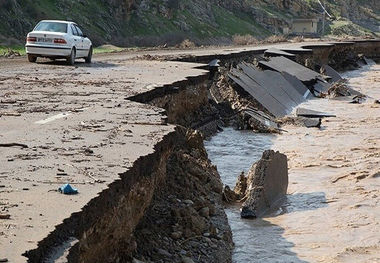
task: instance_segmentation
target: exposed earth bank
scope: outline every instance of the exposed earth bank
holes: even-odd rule
[[[167,165],[167,176],[157,189],[151,204],[144,217],[136,228],[135,235],[137,245],[135,257],[150,262],[193,262],[226,262],[231,262],[231,252],[233,247],[232,236],[222,204],[222,194],[223,186],[215,166],[211,164],[204,149],[202,137],[198,132],[187,131],[185,145],[178,144],[170,156]]]

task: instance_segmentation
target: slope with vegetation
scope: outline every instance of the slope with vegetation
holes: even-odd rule
[[[81,25],[96,44],[110,43],[125,46],[147,46],[163,44],[173,45],[180,42],[187,37],[198,44],[229,43],[234,35],[244,35],[248,34],[258,39],[264,38],[270,35],[282,33],[283,27],[289,27],[293,18],[304,17],[320,16],[321,10],[317,0],[188,0],[36,0],[0,0],[0,45],[21,44],[27,32],[31,30],[40,19],[53,19],[72,20]],[[380,0],[325,0],[324,3],[336,20],[341,20],[353,26],[361,32],[379,30]]]

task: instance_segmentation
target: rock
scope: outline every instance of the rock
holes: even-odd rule
[[[144,262],[135,258],[133,258],[132,263],[144,263]]]
[[[197,211],[204,207],[208,205],[208,204],[203,197],[197,197],[197,199],[195,200],[193,208],[197,210]]]
[[[185,200],[182,202],[188,205],[192,205],[195,203],[191,200]]]
[[[217,249],[219,247],[215,244],[211,244],[210,247],[214,249]]]
[[[159,249],[157,250],[158,254],[159,254],[166,257],[170,257],[168,258],[172,257],[172,254],[171,254],[167,251],[163,249]]]
[[[207,207],[203,207],[203,208],[199,210],[199,214],[204,217],[207,218],[209,217],[209,208]]]
[[[268,150],[263,153],[262,159],[260,160],[252,166],[248,174],[247,184],[248,188],[246,192],[246,200],[243,204],[241,210],[241,218],[255,218],[264,214],[266,210],[279,200],[286,195],[288,184],[288,168],[286,155],[270,150]]]
[[[201,134],[197,131],[188,131],[186,135],[186,138],[189,146],[193,148],[201,148],[199,147],[203,146],[203,139]]]
[[[305,127],[310,128],[314,127],[319,128],[320,128],[320,127],[322,123],[322,119],[320,118],[302,118],[302,122],[303,122]]]
[[[207,226],[204,219],[198,216],[191,216],[190,219],[191,221],[192,231],[198,235],[204,232],[205,229],[206,231]]]
[[[209,215],[211,216],[215,216],[216,214],[216,210],[215,205],[211,204],[209,206]]]
[[[181,238],[182,236],[182,232],[180,231],[176,231],[172,233],[171,236],[174,240],[177,240]]]
[[[218,232],[216,227],[212,224],[211,223],[209,230],[211,236],[217,236]]]
[[[194,263],[194,262],[191,258],[187,257],[182,257],[182,263]]]
[[[171,211],[171,213],[172,217],[177,219],[181,217],[181,210],[177,208],[173,208]]]
[[[241,217],[244,218],[249,219],[253,219],[257,217],[257,215],[254,210],[247,206],[242,206],[241,211]]]
[[[211,239],[205,236],[205,234],[207,234],[206,232],[203,236],[205,237],[203,238],[205,242],[208,242],[206,243],[210,244],[212,243]]]

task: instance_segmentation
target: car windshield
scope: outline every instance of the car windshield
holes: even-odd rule
[[[56,22],[41,22],[35,27],[34,31],[45,31],[54,32],[67,33],[67,25],[66,23]]]

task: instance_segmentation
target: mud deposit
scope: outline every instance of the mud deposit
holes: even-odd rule
[[[263,150],[271,148],[282,152],[289,157],[289,186],[287,199],[281,207],[264,218],[252,221],[240,219],[239,207],[228,207],[226,211],[233,233],[235,248],[233,262],[372,262],[380,262],[380,213],[379,206],[380,196],[379,183],[380,163],[380,105],[374,103],[374,99],[380,99],[380,65],[371,66],[344,74],[351,87],[371,97],[364,104],[351,104],[345,101],[322,99],[311,100],[300,106],[332,113],[338,117],[323,120],[321,129],[290,126],[283,127],[287,132],[279,136],[256,134],[238,131],[228,128],[205,143],[210,158],[217,167],[224,183],[232,187],[241,171],[248,171],[251,164],[259,159]]]

